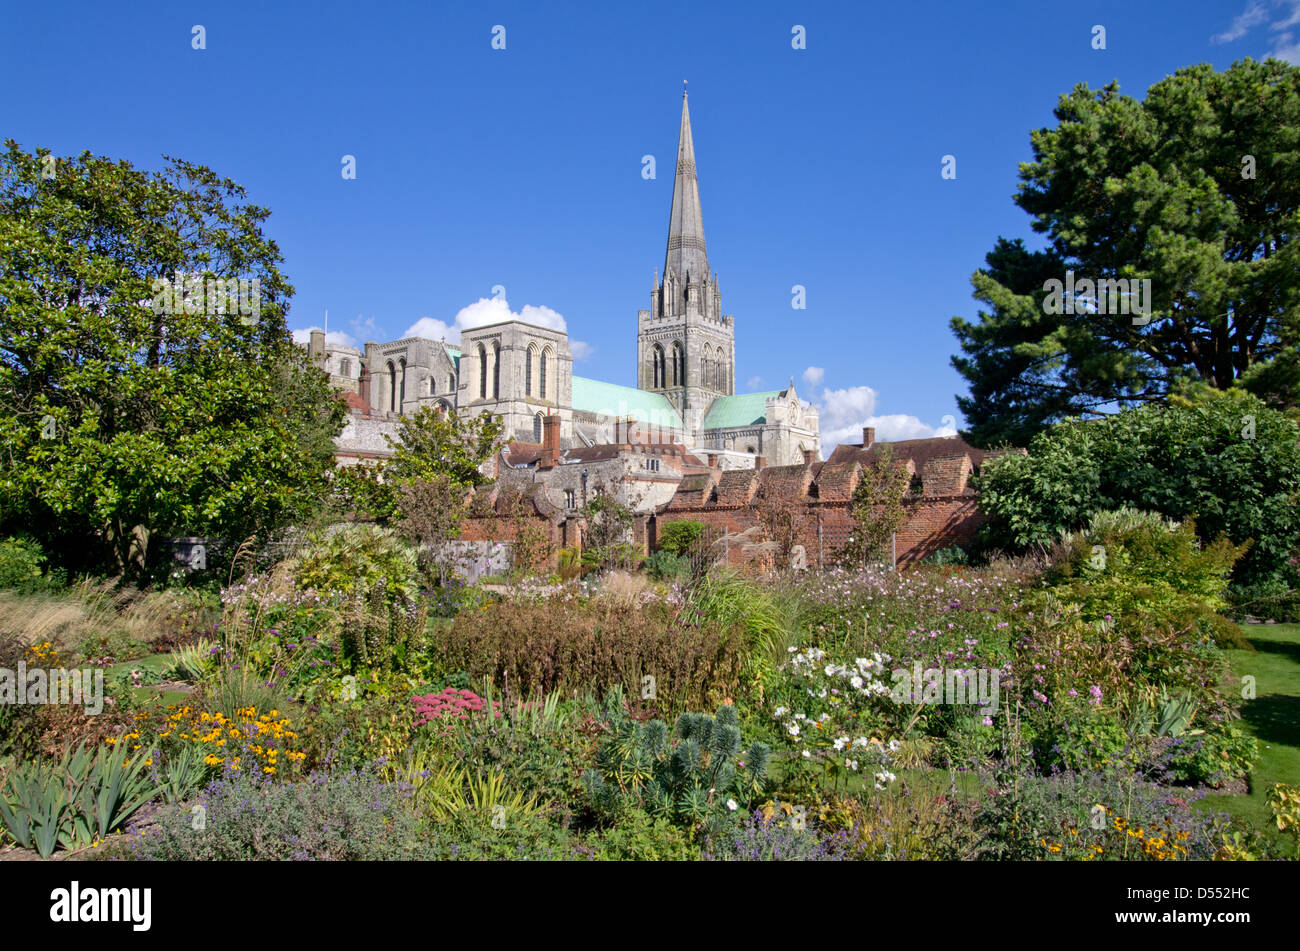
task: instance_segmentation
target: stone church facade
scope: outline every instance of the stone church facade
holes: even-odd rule
[[[721,469],[802,463],[809,453],[821,457],[818,410],[798,397],[793,382],[783,390],[736,394],[734,317],[722,313],[718,277],[709,270],[688,104],[684,93],[670,221],[662,275],[656,270],[649,308],[637,312],[637,386],[629,387],[576,376],[566,333],[517,320],[464,330],[459,346],[422,338],[365,344],[364,350],[326,343],[323,331],[312,331],[308,350],[354,407],[353,419],[338,441],[341,455],[362,453],[361,446],[376,445],[375,434],[392,428],[392,418],[427,405],[476,414],[486,411],[502,417],[511,442],[542,445],[545,418],[558,416],[562,446],[576,448],[632,442],[683,446],[690,451],[715,456]]]

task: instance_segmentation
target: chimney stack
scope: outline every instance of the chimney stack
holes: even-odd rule
[[[543,420],[543,442],[538,467],[540,469],[551,469],[557,464],[560,454],[560,432],[561,420],[558,415],[548,415]]]
[[[366,403],[367,407],[371,406],[370,394],[371,392],[371,381],[369,371],[364,361],[360,367],[359,380],[359,397]]]
[[[803,456],[804,464],[809,466],[813,464],[815,460],[815,454],[813,449],[803,449]]]
[[[718,453],[707,453],[707,464],[709,468],[717,468],[718,464]]]
[[[868,449],[874,445],[875,439],[875,427],[863,427],[863,442],[862,449]]]
[[[755,471],[758,471],[762,469],[765,463],[765,457],[760,455],[755,457],[754,464]]]

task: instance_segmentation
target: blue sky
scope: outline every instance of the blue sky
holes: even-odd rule
[[[482,315],[497,284],[514,312],[564,324],[582,356],[576,374],[634,384],[636,311],[648,306],[653,269],[663,265],[683,77],[688,79],[705,229],[726,312],[736,315],[738,389],[773,389],[790,381],[821,406],[826,450],[871,423],[885,439],[949,432],[962,382],[947,363],[956,346],[947,324],[954,313],[974,317],[969,278],[1000,234],[1040,244],[1012,199],[1031,130],[1050,124],[1057,97],[1083,81],[1096,88],[1115,78],[1134,96],[1181,66],[1272,54],[1300,63],[1300,0],[1161,0],[1157,2],[844,3],[272,3],[46,3],[7,6],[0,31],[0,135],[63,155],[87,150],[156,169],[166,153],[207,165],[247,187],[250,200],[273,210],[269,224],[296,292],[289,325],[298,330],[321,324],[355,342],[393,339],[415,328],[449,333]],[[956,179],[940,178],[942,156],[956,157]],[[795,284],[806,287],[806,311],[790,307]],[[356,180],[341,177],[343,155],[356,158]],[[646,154],[657,157],[657,179],[641,177]],[[1106,49],[1092,49],[1093,26],[1106,27]],[[191,49],[195,24],[205,27],[206,50]],[[805,27],[806,49],[792,49],[794,26]],[[491,48],[496,25],[505,26],[505,50]]]

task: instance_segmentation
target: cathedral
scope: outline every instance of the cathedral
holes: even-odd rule
[[[364,349],[325,343],[324,331],[312,330],[308,350],[330,374],[334,385],[345,392],[354,417],[339,439],[340,456],[382,455],[384,421],[427,405],[476,414],[485,411],[500,416],[513,443],[542,444],[545,417],[558,416],[560,442],[565,449],[634,442],[677,444],[691,452],[716,458],[720,469],[795,464],[821,454],[817,408],[797,397],[793,383],[778,391],[736,393],[735,319],[723,313],[717,275],[710,271],[703,226],[696,162],[687,98],[683,95],[674,185],[663,271],[656,269],[649,309],[638,310],[636,388],[575,376],[567,333],[515,320],[464,330],[459,346],[423,338],[366,344]]]

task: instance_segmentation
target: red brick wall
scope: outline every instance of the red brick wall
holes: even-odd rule
[[[904,500],[907,516],[896,538],[897,554],[900,563],[906,563],[926,557],[946,547],[969,542],[985,518],[976,508],[976,496],[969,494],[949,496],[912,498]],[[800,543],[804,545],[810,567],[817,565],[819,550],[825,563],[829,564],[836,552],[846,544],[856,527],[848,502],[810,500],[806,506]],[[711,506],[706,508],[671,510],[657,517],[659,533],[671,521],[698,521],[735,534],[760,525],[754,508],[746,506]],[[740,563],[746,560],[738,547],[732,551],[732,563]],[[822,526],[820,541],[818,535],[818,515]]]

